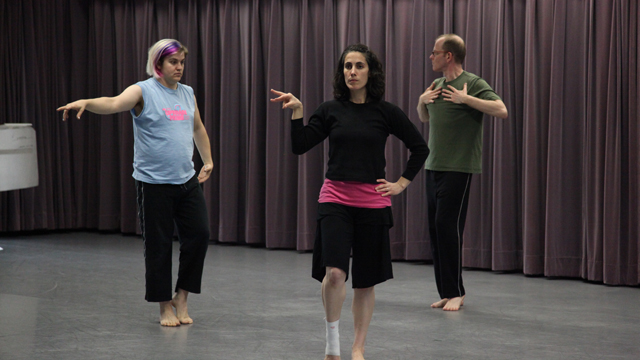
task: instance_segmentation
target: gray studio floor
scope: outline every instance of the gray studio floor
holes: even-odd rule
[[[240,246],[209,245],[202,294],[190,296],[189,310],[195,324],[176,328],[162,328],[158,322],[158,306],[143,301],[144,271],[141,238],[132,236],[78,232],[0,237],[0,309],[0,359],[285,359],[324,359],[324,325],[319,283],[309,278],[311,254]],[[612,287],[575,280],[553,280],[510,274],[466,270],[464,274],[468,296],[460,312],[446,312],[429,308],[429,304],[437,299],[431,265],[398,262],[394,264],[395,278],[376,287],[377,302],[367,341],[366,354],[367,360],[380,359],[640,359],[640,289],[636,287]],[[352,291],[348,290],[340,326],[343,359],[349,359],[353,333],[350,306]],[[177,246],[175,242],[174,258],[177,264]]]

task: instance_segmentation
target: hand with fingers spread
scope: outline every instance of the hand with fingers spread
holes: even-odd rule
[[[77,119],[81,119],[80,118],[86,107],[88,102],[88,100],[78,100],[76,101],[68,104],[64,106],[59,107],[56,111],[63,111],[63,121],[66,121],[69,117],[69,113],[72,109],[77,111]]]
[[[425,91],[420,97],[419,100],[419,104],[427,105],[434,102],[440,95],[442,91],[442,88],[439,88],[435,89],[435,82],[433,82]]]
[[[458,104],[464,104],[467,96],[467,83],[465,83],[462,90],[458,90],[449,84],[448,87],[449,89],[443,89],[443,96],[445,101],[449,101]]]
[[[303,104],[294,96],[290,93],[286,93],[272,89],[270,91],[278,97],[270,99],[271,102],[282,102],[282,109],[293,109],[292,119],[298,119],[303,117]]]

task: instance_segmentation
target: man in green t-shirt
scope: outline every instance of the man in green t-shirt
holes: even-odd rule
[[[485,114],[506,119],[508,112],[502,100],[482,78],[463,70],[462,65],[467,51],[462,38],[454,34],[445,34],[437,38],[431,55],[432,67],[434,71],[443,73],[444,77],[435,80],[420,97],[417,109],[421,122],[429,122],[429,135],[428,144],[430,152],[425,164],[426,168],[429,228],[437,288],[441,299],[430,306],[434,308],[442,308],[449,311],[457,311],[463,305],[465,293],[461,273],[462,268],[461,257],[462,238],[468,203],[471,178],[473,173],[481,173],[482,165],[482,121]]]

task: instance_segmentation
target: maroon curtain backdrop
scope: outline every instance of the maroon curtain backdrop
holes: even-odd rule
[[[205,188],[213,238],[222,242],[263,244],[270,248],[309,250],[313,244],[317,198],[327,164],[326,143],[299,157],[290,153],[289,113],[268,102],[270,88],[292,92],[304,102],[306,117],[322,102],[332,98],[331,80],[337,58],[346,45],[362,41],[372,47],[384,62],[387,80],[386,99],[402,108],[427,137],[428,127],[419,123],[415,108],[420,94],[439,74],[432,72],[429,57],[437,34],[455,32],[468,42],[464,68],[485,78],[502,97],[510,113],[508,120],[484,118],[483,174],[474,178],[467,221],[463,256],[465,266],[505,271],[520,270],[527,274],[575,277],[612,284],[639,285],[640,183],[639,69],[638,52],[640,10],[636,1],[380,0],[226,0],[142,1],[124,0],[26,0],[0,3],[3,85],[0,89],[0,107],[6,112],[1,122],[31,122],[37,132],[40,185],[35,188],[0,193],[0,233],[35,230],[92,229],[137,233],[136,201],[132,174],[132,125],[129,113],[104,116],[86,113],[81,120],[62,121],[55,108],[78,98],[113,96],[145,77],[147,50],[159,38],[177,38],[190,49],[183,82],[193,87],[211,140],[215,169]],[[392,230],[392,250],[394,259],[430,260],[424,177],[421,173],[403,194],[392,199],[396,226]],[[398,179],[408,155],[398,140],[389,140],[387,179]]]

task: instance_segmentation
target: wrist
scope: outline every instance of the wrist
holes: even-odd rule
[[[411,182],[411,181],[403,177],[401,177],[397,182],[397,184],[401,186],[403,190],[407,188],[407,187]]]
[[[292,120],[303,118],[303,110],[302,105],[301,107],[294,109],[292,113]]]

